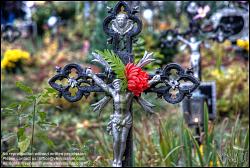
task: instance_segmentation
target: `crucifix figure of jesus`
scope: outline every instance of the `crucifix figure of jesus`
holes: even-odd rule
[[[201,68],[200,70],[201,62],[200,46],[202,43],[202,41],[198,40],[193,36],[192,38],[191,36],[189,41],[180,36],[177,36],[177,38],[189,47],[191,55],[190,56],[191,60],[190,62],[194,72],[194,76],[199,79],[201,79],[201,73],[200,75]]]
[[[122,167],[122,159],[126,146],[126,142],[128,134],[132,124],[132,117],[130,109],[132,104],[132,101],[134,96],[132,92],[128,91],[122,92],[121,89],[121,80],[119,79],[115,79],[112,83],[112,87],[108,85],[94,73],[93,72],[89,67],[86,71],[86,74],[95,81],[96,85],[100,86],[108,95],[112,97],[113,101],[113,115],[111,115],[109,124],[108,125],[108,132],[112,133],[113,137],[113,146],[114,154],[113,167]],[[160,75],[156,75],[147,83],[150,85],[159,81],[160,79]]]

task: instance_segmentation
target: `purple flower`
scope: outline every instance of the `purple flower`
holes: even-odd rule
[[[197,13],[199,13],[195,16],[194,17],[193,19],[197,19],[206,17],[207,14],[210,10],[210,8],[207,4],[203,9],[203,7],[199,7]]]

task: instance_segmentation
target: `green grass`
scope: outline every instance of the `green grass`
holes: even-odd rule
[[[222,166],[227,167],[233,166],[240,167],[245,167],[249,165],[248,157],[249,147],[249,127],[242,124],[239,114],[235,121],[226,118],[220,123],[213,123],[208,120],[208,112],[205,104],[204,123],[204,131],[202,143],[200,147],[194,136],[193,132],[184,122],[180,109],[178,105],[168,105],[162,100],[148,97],[152,103],[156,104],[158,113],[150,116],[143,112],[137,104],[134,105],[134,129],[133,134],[135,166],[162,166],[175,167],[179,166],[192,167]],[[84,153],[84,158],[75,158],[75,164],[86,166],[110,166],[112,159],[112,137],[107,134],[105,130],[112,107],[110,103],[104,110],[100,119],[91,110],[88,103],[83,104],[80,112],[69,112],[67,108],[58,113],[53,104],[43,104],[49,99],[55,95],[50,88],[36,95],[33,90],[21,83],[17,83],[17,87],[27,94],[21,100],[2,108],[3,122],[7,124],[2,126],[3,138],[9,143],[9,152],[36,152],[40,151],[47,152],[72,152],[76,151]],[[83,122],[83,118],[93,124],[98,124],[101,126],[85,128],[76,128],[77,123]],[[57,123],[58,127],[53,126],[53,123]],[[80,163],[79,160],[84,160],[84,163]],[[7,127],[12,124],[12,127]]]

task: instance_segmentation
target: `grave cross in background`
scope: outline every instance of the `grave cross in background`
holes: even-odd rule
[[[126,2],[121,1],[116,4],[114,8],[108,8],[109,16],[104,20],[103,27],[104,31],[109,37],[108,42],[112,44],[113,52],[106,51],[102,52],[92,53],[95,59],[93,60],[103,65],[105,69],[104,73],[95,74],[90,68],[83,68],[79,65],[74,63],[66,65],[64,68],[57,67],[57,74],[48,81],[50,85],[60,93],[58,94],[70,102],[74,102],[80,100],[83,96],[87,97],[92,92],[104,92],[107,94],[99,101],[91,106],[94,107],[94,111],[100,112],[107,103],[111,100],[113,101],[113,114],[111,115],[107,130],[113,135],[113,143],[114,159],[112,165],[113,167],[132,166],[133,162],[132,153],[133,149],[132,138],[132,104],[134,99],[140,104],[145,111],[152,112],[153,105],[145,100],[140,94],[144,92],[149,93],[156,93],[158,97],[162,97],[168,102],[172,104],[181,102],[185,96],[191,96],[191,93],[199,86],[199,82],[193,75],[192,70],[189,69],[185,70],[180,65],[173,63],[169,64],[161,70],[157,70],[155,74],[148,75],[140,69],[144,66],[153,61],[152,54],[145,51],[143,58],[136,64],[134,62],[134,57],[132,53],[132,44],[135,39],[134,38],[141,32],[142,26],[142,21],[134,14],[138,13],[138,7],[130,8]],[[128,88],[122,89],[123,84],[121,79],[119,77],[113,70],[108,61],[105,60],[105,53],[121,61],[123,67],[135,72],[135,74],[141,73],[143,75],[148,79],[144,89],[139,92],[130,90],[129,87],[133,87],[135,85],[128,80]],[[67,78],[68,84],[65,86],[56,82]],[[74,68],[78,77],[70,77],[70,73]],[[77,91],[75,95],[71,95],[70,88],[77,88]],[[142,76],[134,80],[141,80]],[[185,85],[185,82],[189,82],[189,85]],[[140,83],[140,88],[142,83]]]
[[[193,1],[189,3],[186,7],[186,11],[188,15],[189,19],[189,25],[188,29],[184,32],[180,33],[177,29],[170,29],[163,32],[162,33],[160,38],[161,42],[161,47],[165,47],[170,48],[176,45],[179,41],[185,44],[183,45],[188,47],[190,54],[190,63],[192,68],[194,72],[194,76],[201,81],[202,68],[201,63],[201,51],[200,53],[201,44],[207,40],[213,40],[220,43],[225,41],[227,39],[234,41],[247,35],[248,35],[248,13],[246,14],[243,9],[239,9],[232,7],[220,9],[215,13],[211,17],[206,24],[201,24],[199,18],[203,18],[210,9],[208,5],[201,5]],[[203,125],[204,102],[208,104],[209,119],[213,120],[216,116],[216,89],[215,82],[201,82],[201,83],[197,90],[195,90],[191,99],[184,99],[182,103],[183,112],[186,120],[189,126],[194,126],[198,135],[197,139],[199,139],[200,131],[198,127]]]

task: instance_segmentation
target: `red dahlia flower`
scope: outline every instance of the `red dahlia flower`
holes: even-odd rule
[[[136,96],[140,96],[141,93],[149,87],[148,83],[148,79],[149,77],[147,73],[143,71],[142,70],[141,68],[136,66],[132,63],[128,63],[125,68],[125,73],[127,80],[128,86],[128,90],[132,92]]]

